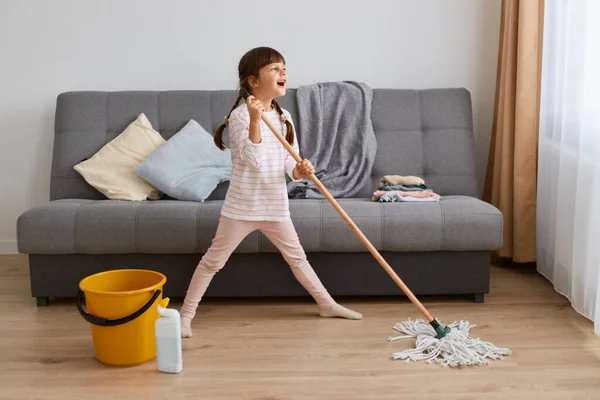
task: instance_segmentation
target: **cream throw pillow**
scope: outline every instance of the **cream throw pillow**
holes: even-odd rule
[[[121,134],[101,148],[93,157],[74,166],[75,170],[91,185],[110,199],[117,200],[136,200],[157,199],[161,196],[157,189],[141,178],[134,172],[133,168],[143,161],[154,151],[166,142],[159,133],[153,129],[146,116],[142,112]]]

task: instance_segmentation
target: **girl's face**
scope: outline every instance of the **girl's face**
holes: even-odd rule
[[[282,63],[272,63],[262,67],[259,71],[259,75],[258,80],[251,76],[250,81],[250,85],[254,95],[257,95],[274,98],[284,96],[286,92],[287,80],[286,66]]]

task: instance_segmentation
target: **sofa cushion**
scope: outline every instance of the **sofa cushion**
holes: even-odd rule
[[[461,88],[415,90],[378,88],[373,90],[373,97],[371,117],[377,140],[377,153],[369,181],[355,197],[369,197],[377,187],[383,175],[415,175],[423,178],[428,186],[441,195],[457,195],[478,196],[475,162],[471,96],[468,90]],[[57,98],[55,118],[53,161],[50,176],[50,200],[76,198],[103,199],[102,194],[89,185],[72,167],[83,159],[89,158],[103,146],[125,129],[130,122],[143,112],[156,130],[167,140],[193,118],[212,135],[227,115],[237,94],[234,90],[176,90],[172,91],[78,91],[61,93]],[[298,140],[302,141],[296,94],[298,90],[291,88],[278,101],[281,106],[289,111],[298,129]],[[227,182],[223,182],[209,197],[215,200],[223,200]],[[228,132],[226,128],[223,139],[228,145]]]
[[[203,201],[210,196],[219,183],[229,180],[231,175],[231,154],[230,149],[221,150],[213,143],[213,137],[199,124],[191,119],[181,130],[134,168],[134,172],[164,193],[174,199],[194,201]]]
[[[154,129],[143,112],[136,119],[127,126],[123,132],[105,145],[90,158],[78,163],[73,167],[86,181],[90,185],[106,196],[106,198],[116,200],[137,200],[156,199],[160,197],[160,191],[134,173],[134,168],[153,152],[166,142],[159,133]]]
[[[172,200],[140,202],[126,202],[107,200],[71,199],[53,201],[27,211],[20,216],[17,223],[19,252],[31,254],[53,254],[204,253],[210,245],[216,231],[223,200],[215,200],[202,203]],[[502,215],[495,207],[475,198],[463,196],[444,196],[439,202],[425,203],[381,203],[366,199],[338,199],[340,204],[378,251],[465,251],[494,250],[502,247]],[[306,252],[367,252],[366,248],[342,218],[327,200],[303,200],[290,200],[291,217]],[[255,231],[247,237],[235,251],[237,253],[278,252],[265,236]]]

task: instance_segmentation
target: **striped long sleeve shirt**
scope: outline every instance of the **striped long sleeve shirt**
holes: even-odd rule
[[[242,104],[231,113],[228,126],[229,138],[229,144],[232,160],[232,167],[230,183],[221,212],[223,216],[235,219],[258,221],[263,220],[280,221],[290,217],[287,187],[285,176],[286,172],[293,180],[293,172],[296,162],[262,120],[260,124],[262,141],[257,144],[252,142],[249,138],[249,130],[250,116],[246,104]],[[282,123],[278,112],[275,110],[265,113],[285,138],[286,126]],[[291,116],[287,110],[283,110],[285,116],[292,123]],[[299,154],[297,140],[294,140],[293,148]]]

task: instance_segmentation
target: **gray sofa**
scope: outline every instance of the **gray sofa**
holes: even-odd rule
[[[72,167],[93,154],[115,137],[143,111],[155,129],[168,139],[193,118],[213,134],[230,108],[234,97],[234,91],[162,91],[82,92],[63,92],[57,97],[52,165],[50,173],[50,201],[25,211],[17,220],[18,252],[28,254],[32,295],[40,306],[49,304],[50,298],[76,297],[79,281],[86,276],[104,270],[122,268],[154,269],[167,274],[164,296],[183,297],[199,259],[211,243],[228,183],[220,184],[204,204],[167,199],[134,202],[108,200],[85,181]],[[498,209],[478,199],[474,160],[472,112],[470,93],[462,88],[427,90],[373,89],[372,119],[378,143],[378,151],[370,181],[355,198],[336,199],[388,262],[416,295],[440,294],[468,296],[481,303],[489,289],[491,251],[502,246],[502,216]],[[290,200],[291,215],[310,261],[332,295],[404,295],[327,200]],[[260,232],[253,232],[240,244],[225,267],[212,282],[205,296],[307,296],[273,245]],[[399,202],[381,204],[370,199],[381,177],[388,174],[421,176],[428,187],[443,196],[438,203]],[[291,89],[280,102],[292,115],[298,128],[296,90]]]

